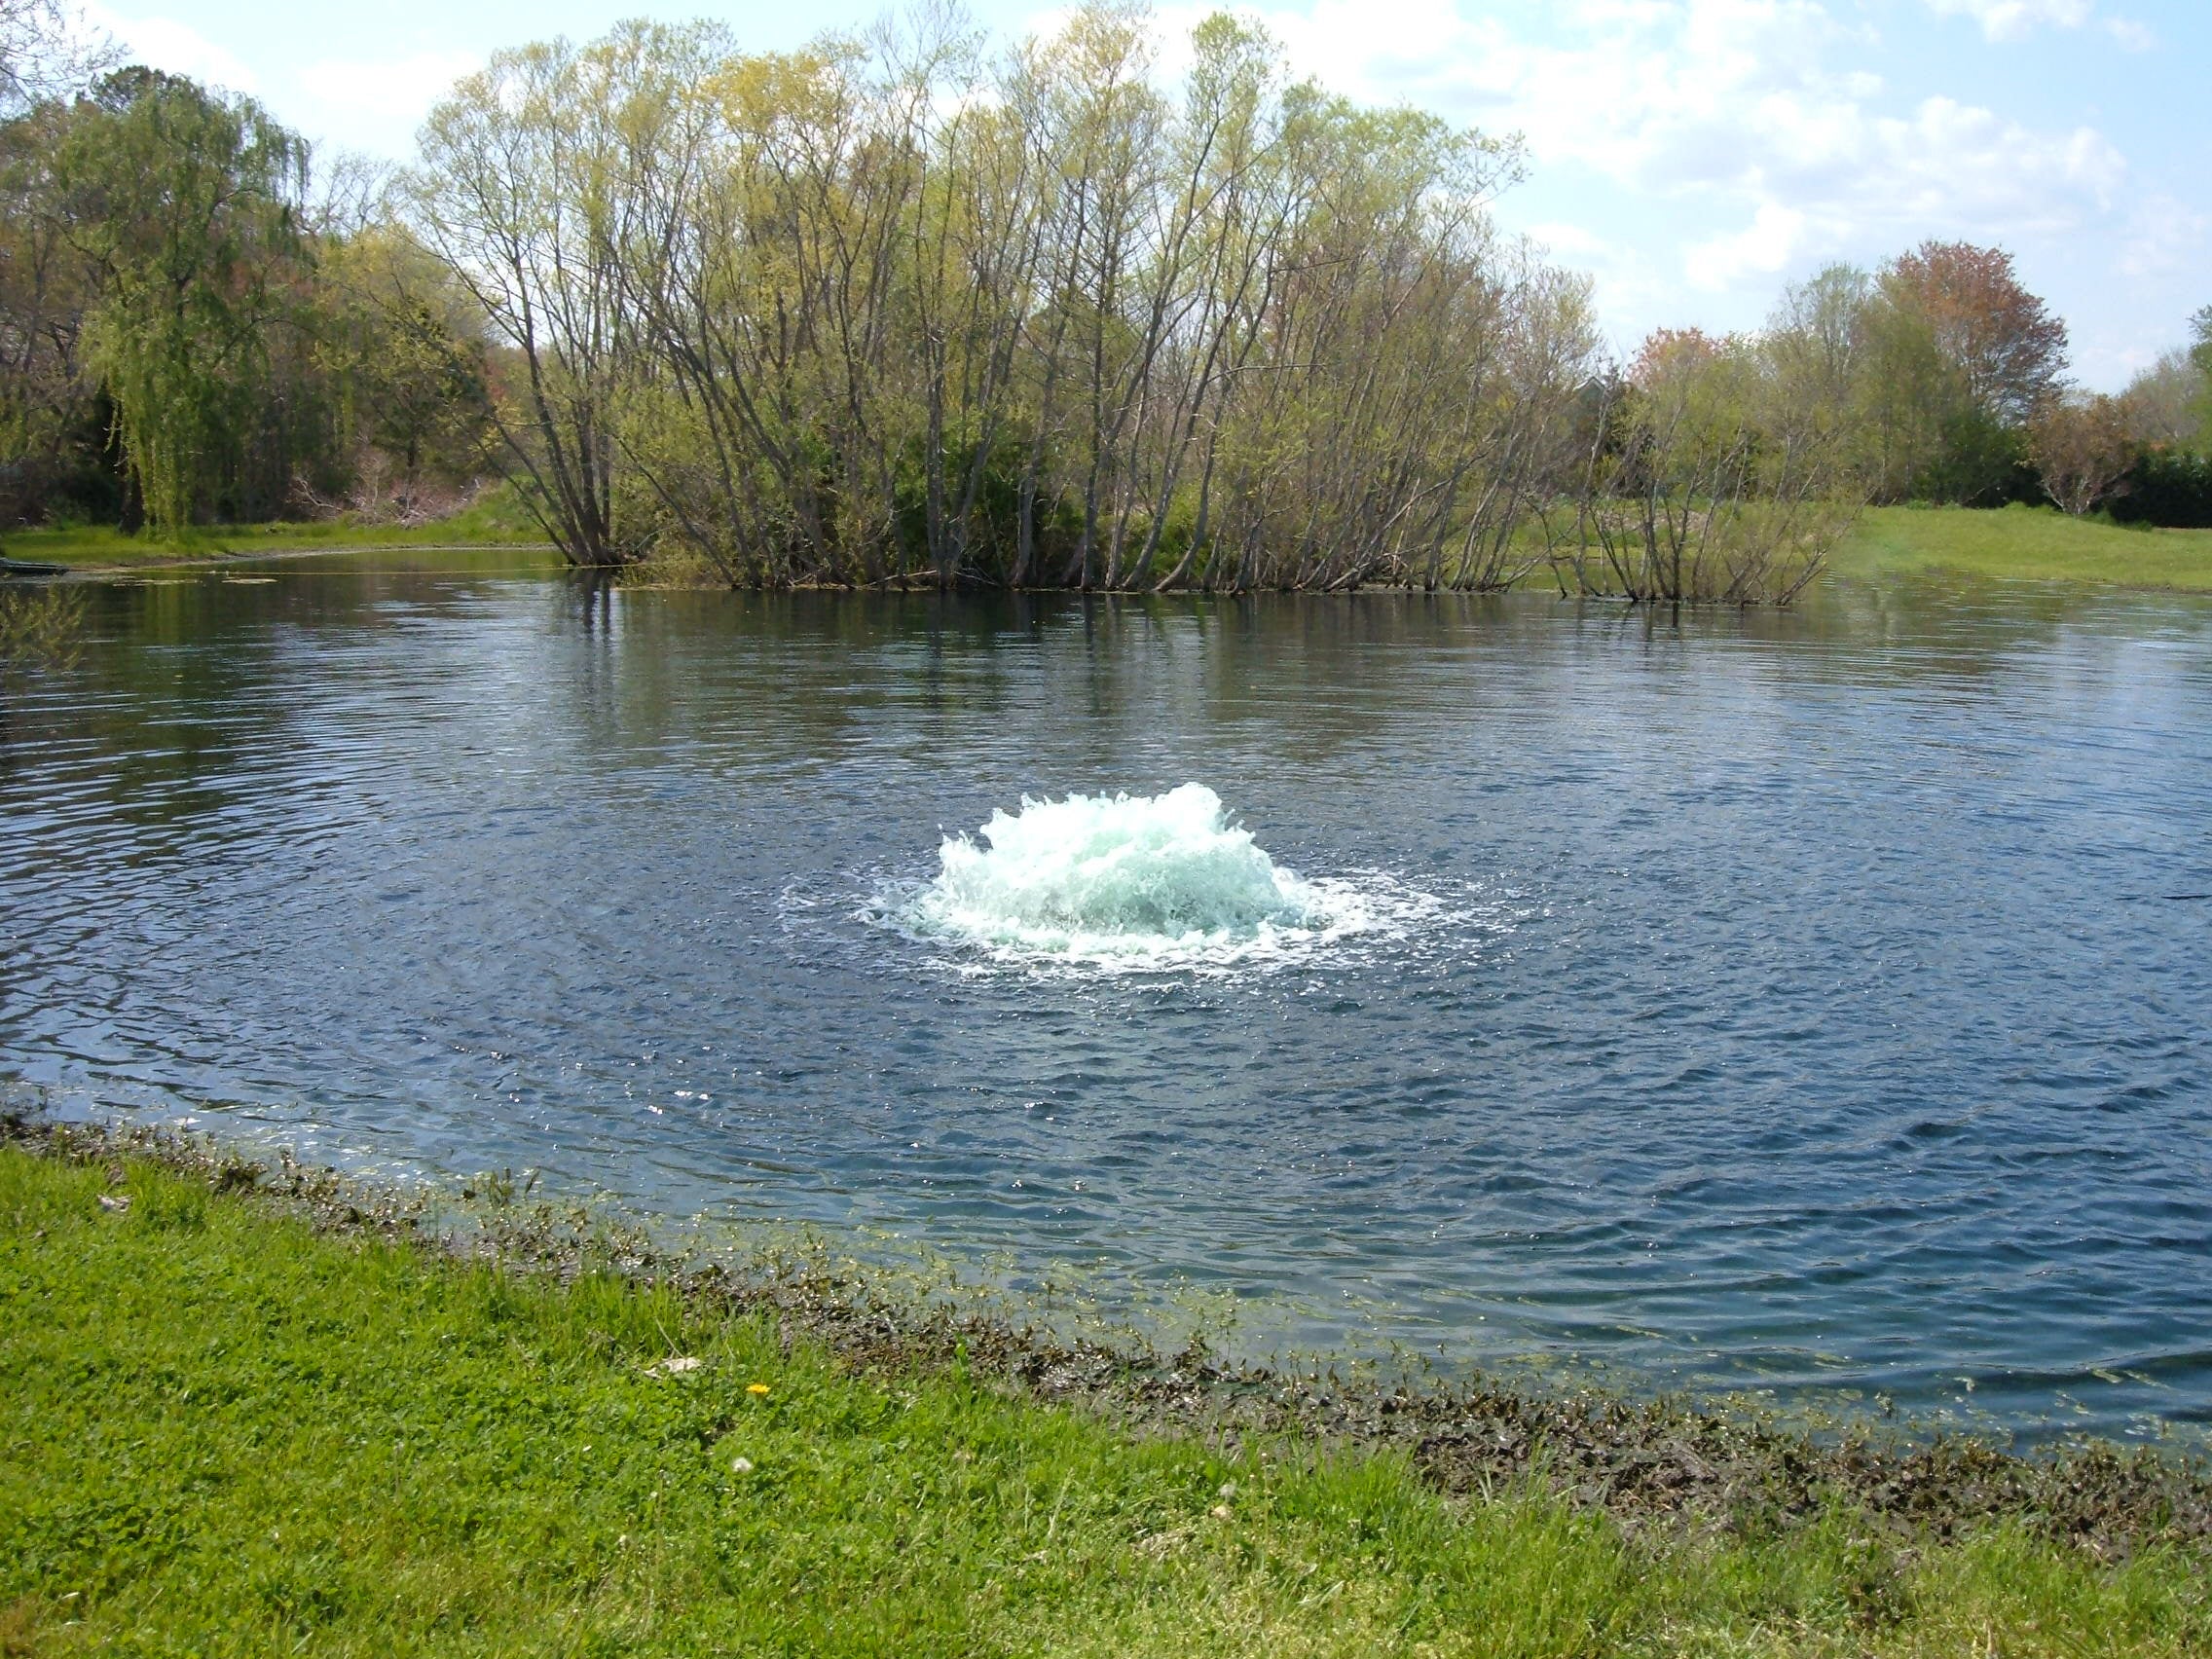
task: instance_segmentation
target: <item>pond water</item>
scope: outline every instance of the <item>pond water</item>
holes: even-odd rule
[[[0,1075],[70,1113],[139,1113],[279,1138],[314,1157],[399,1175],[520,1168],[668,1217],[811,1224],[864,1251],[926,1247],[1019,1286],[1050,1276],[1116,1308],[1233,1310],[1228,1346],[1589,1368],[1627,1384],[1751,1389],[2051,1431],[2160,1432],[2212,1419],[2212,604],[2027,588],[1829,589],[1798,613],[1665,619],[1540,597],[1142,603],[635,593],[594,596],[518,561],[432,554],[282,561],[94,588],[87,657],[69,674],[9,685],[0,735]],[[1194,783],[1224,803],[1078,802],[1079,830],[1160,861],[1124,883],[1172,948],[1124,950],[1121,888],[1065,930],[1059,819],[981,826],[1029,797],[1161,795]],[[1275,881],[1216,932],[1178,909]]]

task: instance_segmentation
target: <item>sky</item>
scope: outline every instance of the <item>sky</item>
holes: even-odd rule
[[[1365,101],[1414,103],[1460,124],[1526,137],[1532,173],[1496,203],[1499,221],[1593,277],[1604,331],[1624,350],[1656,326],[1755,329],[1785,286],[1839,260],[1869,267],[1929,238],[1999,244],[2014,252],[2022,279],[2071,324],[2075,377],[2109,391],[2185,337],[2190,313],[2212,303],[2212,0],[1268,0],[1230,8],[1261,19],[1283,44],[1293,70]],[[721,19],[748,49],[786,50],[824,30],[865,26],[887,9],[881,0],[415,0],[326,7],[294,0],[97,0],[84,10],[136,59],[247,93],[320,145],[405,162],[421,118],[445,88],[499,48],[557,35],[589,39],[625,16]],[[975,20],[1009,40],[1050,25],[1056,11],[1018,0],[968,0]],[[1155,0],[1161,27],[1179,38],[1214,5]]]

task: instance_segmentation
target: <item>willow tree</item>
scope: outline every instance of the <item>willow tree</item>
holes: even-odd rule
[[[107,387],[126,462],[153,528],[171,537],[192,524],[226,478],[237,479],[249,447],[272,414],[272,358],[282,325],[300,305],[310,263],[301,221],[310,163],[306,146],[249,100],[221,96],[181,78],[132,68],[106,77],[68,126],[56,163],[70,235],[89,263],[97,300],[85,327],[87,360]],[[280,496],[289,468],[279,454],[274,490]]]

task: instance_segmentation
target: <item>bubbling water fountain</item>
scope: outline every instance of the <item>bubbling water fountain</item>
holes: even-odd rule
[[[936,878],[882,906],[881,917],[917,939],[977,948],[1000,960],[1062,963],[1107,969],[1222,968],[1294,961],[1350,935],[1376,931],[1407,907],[1408,896],[1372,883],[1303,878],[1276,864],[1228,813],[1217,793],[1199,783],[1152,796],[1072,794],[1061,800],[1024,799],[1017,814],[997,810],[978,834],[945,838]]]

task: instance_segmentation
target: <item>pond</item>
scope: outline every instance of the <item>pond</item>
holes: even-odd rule
[[[1225,1346],[1592,1373],[1627,1385],[1728,1389],[2018,1429],[2152,1435],[2212,1419],[2212,603],[2020,587],[1829,588],[1797,612],[1667,618],[1536,596],[1159,602],[585,591],[518,558],[429,553],[278,560],[97,586],[81,665],[9,687],[0,737],[0,1076],[70,1114],[132,1114],[279,1140],[318,1159],[403,1178],[512,1167],[690,1224],[798,1223],[864,1253],[927,1250],[1018,1290],[1050,1280],[1138,1318],[1197,1308]],[[1141,860],[1111,892],[1054,862],[1066,837]],[[1225,882],[1261,884],[1260,910],[1194,921]],[[1094,913],[1053,922],[1072,879]]]

